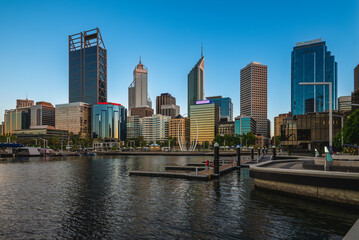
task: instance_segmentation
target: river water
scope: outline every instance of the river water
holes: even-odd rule
[[[219,180],[203,181],[133,176],[128,175],[128,170],[164,170],[165,165],[183,165],[187,163],[198,163],[210,157],[146,156],[96,156],[94,157],[42,158],[7,160],[0,162],[0,239],[11,239],[149,239],[341,239],[358,218],[359,212],[356,210],[261,190],[255,189],[247,168],[226,175]]]

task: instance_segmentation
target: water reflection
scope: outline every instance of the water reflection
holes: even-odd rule
[[[255,189],[246,169],[229,174],[219,180],[213,180],[209,182],[174,179],[128,176],[128,170],[164,170],[165,165],[183,165],[189,163],[198,163],[208,159],[207,157],[147,156],[95,156],[97,157],[37,158],[9,160],[0,165],[0,221],[3,225],[0,229],[0,237],[9,239],[16,238],[68,238],[72,239],[107,238],[137,239],[142,238],[167,239],[179,238],[188,239],[210,239],[214,238],[239,239],[296,239],[300,236],[304,239],[340,239],[356,220],[358,212],[320,203]]]

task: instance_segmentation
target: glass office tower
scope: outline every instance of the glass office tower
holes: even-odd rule
[[[293,115],[300,115],[311,112],[326,112],[329,108],[329,86],[325,85],[307,86],[299,85],[300,82],[332,82],[332,103],[333,110],[337,110],[337,63],[335,62],[335,58],[327,48],[324,41],[320,39],[310,41],[297,43],[292,52],[291,61],[291,109]]]
[[[98,28],[94,29],[69,36],[69,102],[84,102],[90,104],[95,104],[99,102],[107,102],[107,51]]]
[[[106,103],[102,103],[94,104],[92,108],[92,138],[106,138],[117,139],[122,141],[126,140],[126,135],[127,129],[126,130],[127,113],[127,109],[120,104],[110,103],[104,102]]]
[[[203,100],[204,100],[204,58],[202,54],[201,58],[189,73],[188,76],[188,115],[190,115],[190,106],[196,104],[196,101]]]
[[[229,118],[229,121],[232,121],[233,117],[233,104],[231,100],[232,99],[228,97],[222,98],[222,96],[216,96],[212,97],[207,97],[205,98],[210,100],[218,106],[220,107],[220,118]]]

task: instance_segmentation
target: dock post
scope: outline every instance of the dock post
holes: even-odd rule
[[[216,143],[214,145],[214,161],[213,159],[214,167],[214,174],[219,174],[219,145],[220,144]]]
[[[273,148],[273,155],[272,160],[276,160],[276,146],[271,147]]]
[[[260,155],[260,147],[258,147],[258,159]]]
[[[253,162],[254,158],[254,148],[252,146],[251,151],[251,159]]]
[[[237,147],[237,166],[240,166],[241,164],[240,148],[238,145]]]

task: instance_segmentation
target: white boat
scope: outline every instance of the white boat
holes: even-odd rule
[[[19,147],[21,148],[17,148],[16,153],[15,155],[18,156],[28,156],[26,157],[33,156],[41,156],[41,155],[37,148],[33,147]]]

